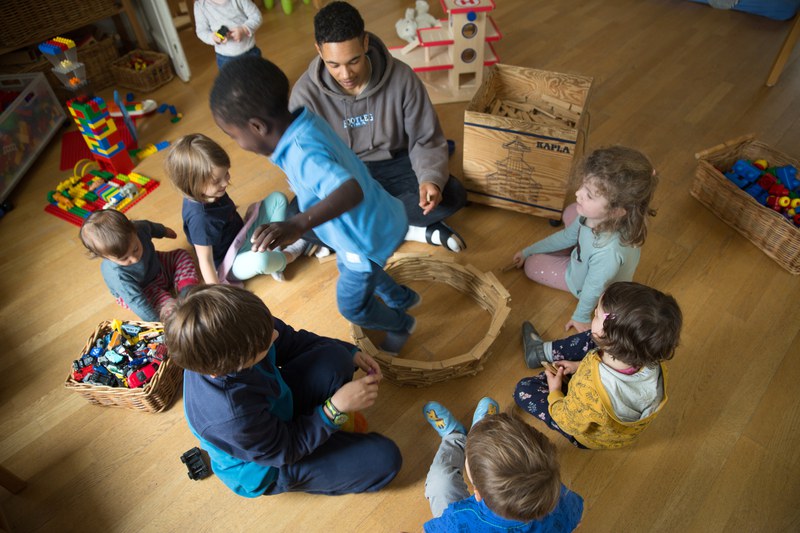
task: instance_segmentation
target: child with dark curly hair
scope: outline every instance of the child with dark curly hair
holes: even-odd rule
[[[518,405],[564,435],[577,447],[597,449],[616,448],[630,444],[648,427],[667,401],[665,361],[672,358],[678,344],[682,322],[682,313],[674,297],[635,282],[619,282],[611,285],[602,295],[595,310],[590,330],[559,341],[543,342],[531,324],[526,322],[523,327],[523,341],[528,367],[535,368],[544,366],[552,368],[537,376],[523,379],[517,385],[514,396]],[[565,393],[563,389],[565,375],[572,375]]]

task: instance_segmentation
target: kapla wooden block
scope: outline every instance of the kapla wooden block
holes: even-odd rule
[[[465,111],[463,181],[471,201],[517,211],[556,220],[560,219],[564,206],[569,180],[576,162],[582,157],[588,134],[589,118],[587,107],[593,79],[589,77],[500,64],[495,64]]]

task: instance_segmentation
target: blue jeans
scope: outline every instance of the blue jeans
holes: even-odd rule
[[[399,284],[378,265],[372,262],[369,263],[370,270],[366,272],[356,272],[348,269],[337,253],[337,264],[339,271],[339,279],[337,285],[337,303],[340,313],[349,321],[364,328],[386,331],[405,332],[411,328],[414,319],[404,311],[415,297],[415,293],[410,288]],[[381,300],[376,299],[375,295],[379,296]]]
[[[393,441],[377,433],[357,434],[337,431],[321,446],[295,463],[282,466],[274,483],[270,486],[264,495],[273,495],[285,492],[304,492],[331,495],[377,491],[390,482],[401,469],[402,459],[399,449]],[[352,379],[354,366],[352,353],[347,347],[327,343],[317,346],[313,346],[281,366],[281,376],[292,391],[295,420],[310,414],[343,385]]]
[[[261,57],[262,55],[260,50],[258,46],[254,46],[254,47],[240,55],[236,56],[226,56],[216,53],[216,61],[219,69],[221,70],[225,64],[239,57],[252,56]]]

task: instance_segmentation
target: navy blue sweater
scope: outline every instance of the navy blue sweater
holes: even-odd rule
[[[336,428],[323,412],[321,404],[311,414],[294,416],[292,393],[281,376],[279,367],[311,349],[328,344],[354,351],[354,345],[342,341],[320,336],[304,330],[297,331],[278,319],[273,319],[278,336],[264,359],[254,366],[235,373],[216,377],[184,370],[184,406],[186,419],[192,432],[200,439],[202,448],[209,452],[214,473],[237,494],[253,498],[264,493],[277,476],[277,469],[284,465],[292,464],[308,455],[328,440]]]

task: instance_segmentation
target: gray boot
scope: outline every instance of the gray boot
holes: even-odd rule
[[[547,360],[544,350],[544,342],[541,338],[538,333],[530,322],[524,321],[522,327],[522,336],[524,351],[524,357],[526,364],[529,368],[534,369],[542,367],[542,362]]]

